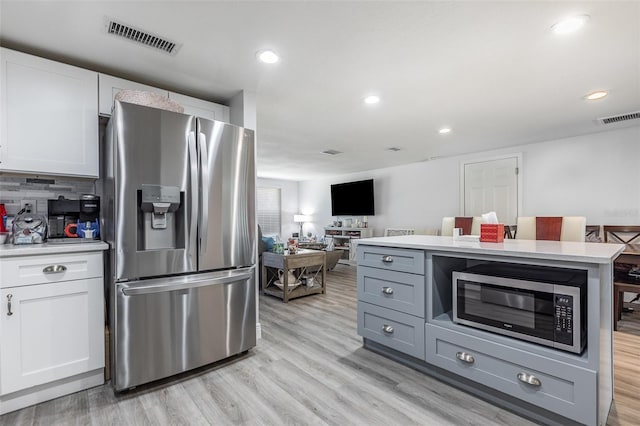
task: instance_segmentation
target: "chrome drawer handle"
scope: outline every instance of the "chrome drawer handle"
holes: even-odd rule
[[[388,334],[392,334],[394,331],[393,327],[385,324],[382,328],[383,331]]]
[[[12,310],[11,312],[12,306],[11,304],[12,294],[8,294],[7,296],[8,302],[8,309],[7,316],[12,316],[13,314]]]
[[[387,294],[385,295],[390,295],[394,293],[393,288],[389,287],[383,287],[382,289],[382,293]]]
[[[542,383],[541,383],[540,379],[539,379],[533,375],[523,372],[521,372],[517,374],[517,376],[518,380],[528,385],[530,385],[536,387],[540,387]]]
[[[393,258],[392,256],[386,255],[382,257],[382,262],[385,263],[392,263],[394,259]]]
[[[467,363],[468,364],[473,364],[475,361],[474,357],[471,355],[465,352],[457,352],[456,354],[456,358],[463,362]]]
[[[67,267],[63,265],[51,265],[44,268],[43,271],[44,274],[48,274],[61,273],[66,271]]]

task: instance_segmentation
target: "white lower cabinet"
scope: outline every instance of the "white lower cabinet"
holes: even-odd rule
[[[104,300],[101,252],[59,255],[14,257],[0,260],[0,336],[0,414],[103,383],[105,362],[104,339]],[[80,264],[91,265],[80,273],[77,267]],[[34,268],[36,264],[40,265],[36,274]]]
[[[95,369],[104,367],[104,344],[102,316],[95,313],[102,311],[102,280],[98,278],[92,279],[4,289],[0,292],[3,303],[1,321],[2,343],[0,350],[0,393],[5,394],[61,379]]]

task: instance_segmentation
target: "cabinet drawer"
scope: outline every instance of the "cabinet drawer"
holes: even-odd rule
[[[0,288],[16,287],[27,285],[83,279],[103,276],[102,257],[102,252],[35,256],[16,257],[0,259],[1,270]]]
[[[444,369],[545,409],[586,424],[597,418],[597,372],[567,364],[561,361],[501,345],[487,339],[482,339],[428,323],[425,328],[426,354],[426,361]],[[524,383],[518,376],[523,374],[531,375],[540,381],[539,385]]]
[[[423,275],[419,275],[385,270],[363,266],[357,267],[357,277],[358,299],[373,304],[424,318],[425,306],[424,294],[425,284],[425,279]]]
[[[424,319],[366,303],[362,302],[358,302],[358,334],[362,336],[399,351],[420,359],[424,360]]]
[[[425,266],[424,251],[420,250],[392,248],[366,245],[366,243],[362,242],[358,246],[357,252],[358,266],[366,266],[416,274],[424,274]]]

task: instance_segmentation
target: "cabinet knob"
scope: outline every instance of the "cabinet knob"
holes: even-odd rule
[[[390,295],[394,293],[394,292],[393,288],[389,287],[383,287],[382,289],[382,293],[387,294],[385,295]]]
[[[12,306],[11,302],[12,298],[12,294],[8,294],[7,296],[8,304],[8,309],[7,316],[12,316],[13,314],[12,310],[11,312]]]
[[[535,387],[540,387],[542,383],[541,383],[540,379],[539,379],[533,375],[529,374],[525,372],[521,372],[517,374],[517,379],[522,382],[528,385]]]
[[[468,364],[473,364],[475,361],[474,357],[472,355],[465,352],[457,352],[456,354],[456,358],[463,362],[467,363]]]
[[[394,259],[393,258],[392,256],[386,255],[382,257],[382,262],[385,263],[392,263]]]
[[[64,265],[49,265],[43,269],[43,273],[45,274],[49,274],[60,273],[65,272],[68,268]]]
[[[383,331],[388,334],[392,334],[394,331],[393,327],[389,325],[385,324],[382,328]]]

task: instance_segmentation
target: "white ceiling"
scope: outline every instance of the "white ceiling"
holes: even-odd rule
[[[611,128],[596,123],[596,118],[640,110],[640,2],[590,2],[533,1],[523,2],[446,1],[434,2],[324,2],[102,1],[1,1],[0,6],[0,41],[2,45],[214,101],[225,102],[240,90],[254,91],[257,96],[258,176],[302,180],[316,177],[361,171],[448,156],[596,132]],[[105,34],[105,15],[183,44],[175,57]],[[560,18],[576,14],[590,14],[589,23],[577,33],[559,37],[549,29]],[[280,63],[270,66],[256,62],[255,51],[271,47],[281,55]],[[611,91],[604,100],[588,102],[581,97],[597,88]],[[377,106],[363,105],[362,98],[374,92],[383,99]],[[444,137],[437,132],[441,126],[451,126],[454,131]],[[336,157],[320,153],[328,148],[344,152]],[[397,152],[387,151],[390,146],[402,148]]]

